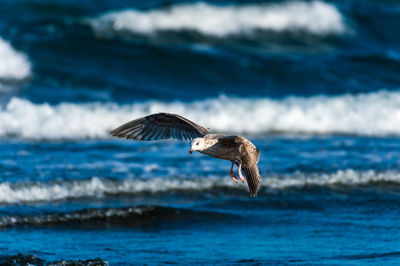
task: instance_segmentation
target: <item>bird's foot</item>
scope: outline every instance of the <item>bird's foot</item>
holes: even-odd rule
[[[236,176],[235,176],[233,171],[234,161],[232,161],[231,169],[230,170],[230,174],[232,178],[235,183],[238,183],[238,180]]]
[[[245,179],[242,173],[241,168],[241,164],[239,164],[238,174],[239,174],[240,179],[242,182],[243,184],[245,181]]]
[[[245,180],[242,174],[239,172],[240,174],[239,173],[240,179],[242,182],[243,184],[245,181]]]
[[[238,183],[238,180],[236,176],[234,174],[232,170],[231,172],[231,176],[234,182],[237,183]]]

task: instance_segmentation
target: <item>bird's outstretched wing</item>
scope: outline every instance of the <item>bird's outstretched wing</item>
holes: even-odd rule
[[[260,153],[257,147],[251,142],[245,138],[238,136],[227,136],[225,137],[219,138],[219,142],[223,145],[232,146],[238,146],[239,150],[240,158],[242,164],[242,168],[245,174],[250,192],[250,194],[252,197],[257,195],[259,189],[260,177],[259,170],[257,165],[259,160]]]
[[[156,140],[172,138],[181,140],[184,139],[190,140],[197,137],[201,137],[209,133],[208,129],[204,128],[189,120],[179,115],[166,113],[157,113],[140,118],[126,123],[115,129],[110,132],[115,137],[144,141]]]

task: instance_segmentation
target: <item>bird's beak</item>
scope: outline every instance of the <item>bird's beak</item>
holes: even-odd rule
[[[192,148],[191,150],[190,148],[189,153],[192,154],[194,150]]]

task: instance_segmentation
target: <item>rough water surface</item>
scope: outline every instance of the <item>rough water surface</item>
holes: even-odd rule
[[[0,264],[74,265],[179,264],[220,264],[369,265],[396,264],[400,263],[400,211],[400,19],[400,5],[394,1],[298,1],[162,1],[125,1],[29,0],[23,1],[3,0],[0,14]],[[250,198],[246,184],[234,184],[229,176],[230,163],[198,154],[188,155],[189,143],[176,141],[140,142],[112,139],[108,131],[125,122],[147,114],[161,111],[181,114],[216,132],[245,135],[260,148],[261,187],[257,198]]]

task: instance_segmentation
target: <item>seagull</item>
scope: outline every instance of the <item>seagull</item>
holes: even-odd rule
[[[120,138],[132,139],[136,141],[148,141],[173,138],[180,140],[191,140],[191,147],[188,153],[192,154],[195,151],[220,159],[228,160],[232,162],[230,174],[234,182],[238,184],[238,179],[233,170],[234,165],[238,165],[238,173],[240,180],[244,183],[245,179],[242,173],[242,169],[245,174],[251,197],[256,196],[259,189],[260,177],[257,164],[258,164],[260,153],[257,147],[249,140],[241,136],[231,135],[213,134],[207,129],[179,115],[170,113],[157,113],[130,121],[116,128],[110,132],[114,136]]]

